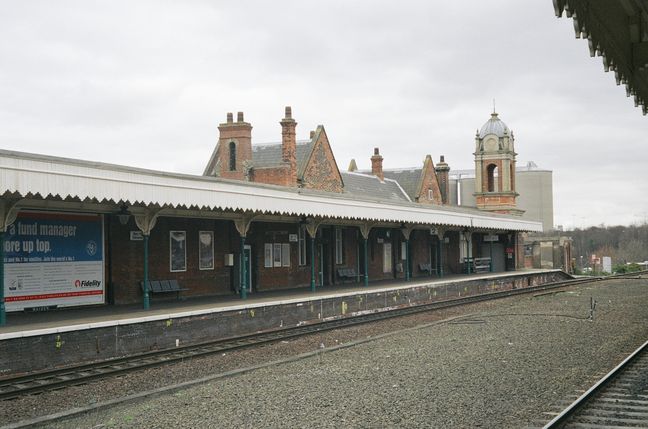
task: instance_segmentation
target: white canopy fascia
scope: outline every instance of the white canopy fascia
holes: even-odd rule
[[[508,216],[489,214],[455,208],[433,208],[411,204],[399,205],[391,203],[354,199],[296,189],[289,189],[273,186],[231,181],[208,177],[169,173],[114,165],[0,150],[0,196],[8,193],[22,196],[39,195],[43,198],[72,198],[138,205],[180,208],[197,208],[201,210],[229,210],[278,215],[323,217],[372,222],[391,222],[519,231],[542,232],[541,223]]]

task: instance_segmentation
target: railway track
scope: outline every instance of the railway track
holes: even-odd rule
[[[543,429],[618,428],[648,428],[648,340],[627,358],[545,426]]]
[[[225,352],[279,341],[319,332],[336,329],[434,310],[523,294],[535,293],[600,280],[596,278],[579,278],[536,286],[482,294],[426,304],[400,308],[318,323],[214,341],[171,349],[149,352],[141,354],[29,374],[10,378],[0,379],[0,400],[12,399],[25,395],[63,388],[67,386],[83,384],[98,379],[202,356]]]

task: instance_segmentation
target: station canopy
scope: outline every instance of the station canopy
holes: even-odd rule
[[[333,193],[229,180],[211,177],[163,172],[145,169],[4,150],[0,150],[0,193],[4,200],[26,199],[33,202],[54,201],[77,203],[92,211],[94,205],[109,205],[117,207],[124,203],[130,208],[158,208],[173,209],[174,216],[190,210],[205,216],[217,217],[223,213],[279,216],[302,218],[316,218],[357,222],[396,223],[499,230],[541,232],[542,223],[511,216],[488,213],[470,208],[387,202]]]

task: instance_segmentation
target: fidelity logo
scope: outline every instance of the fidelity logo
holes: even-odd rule
[[[101,283],[101,281],[97,280],[78,280],[78,278],[75,282],[75,287],[78,288],[91,288],[100,287]]]

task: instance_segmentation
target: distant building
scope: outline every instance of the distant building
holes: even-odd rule
[[[524,212],[521,216],[525,219],[543,222],[543,231],[550,231],[554,229],[553,196],[553,188],[552,171],[537,166],[535,162],[531,161],[516,167],[516,190],[519,195],[517,199],[517,207]],[[450,205],[475,206],[475,175],[474,170],[450,170]]]

